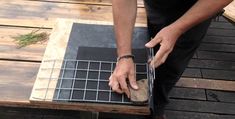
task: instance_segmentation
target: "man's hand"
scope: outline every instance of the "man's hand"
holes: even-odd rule
[[[157,52],[155,56],[150,63],[150,66],[156,68],[165,62],[169,54],[170,54],[174,47],[177,40],[182,33],[182,32],[170,26],[163,28],[154,38],[145,45],[146,47],[151,48],[157,45],[158,44],[160,44],[160,48]]]
[[[114,91],[121,94],[122,93],[124,92],[129,98],[130,96],[130,92],[128,86],[127,80],[129,80],[129,82],[132,88],[134,89],[138,89],[138,87],[136,81],[135,65],[134,64],[133,59],[129,58],[125,58],[127,59],[121,59],[116,65],[116,67],[112,75],[110,76],[109,81],[109,85],[112,89]]]

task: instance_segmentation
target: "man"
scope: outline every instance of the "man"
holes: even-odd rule
[[[154,58],[150,63],[151,66],[156,68],[156,79],[154,83],[154,105],[156,110],[153,113],[153,118],[158,119],[164,119],[164,108],[168,101],[168,93],[179,79],[200,43],[205,34],[210,23],[210,18],[232,1],[233,0],[144,0],[147,16],[149,35],[153,39],[144,45],[148,48],[154,47],[156,54]],[[131,46],[132,34],[135,22],[137,10],[137,0],[113,0],[113,6],[114,28],[116,37],[118,61],[117,65],[112,75],[111,74],[109,84],[113,90],[119,93],[124,93],[129,96],[130,93],[127,87],[127,80],[128,80],[132,88],[138,90],[135,77],[135,71],[133,58],[131,50]]]

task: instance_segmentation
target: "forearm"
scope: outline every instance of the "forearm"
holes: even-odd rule
[[[112,0],[113,12],[114,23],[115,37],[116,35],[117,52],[118,56],[126,55],[131,53],[132,34],[136,18],[137,4],[137,0]]]
[[[198,0],[196,4],[190,9],[180,18],[172,24],[169,26],[173,28],[173,29],[177,29],[180,34],[184,33],[185,32],[189,29],[198,24],[211,17],[215,14],[217,13],[228,4],[233,0]]]

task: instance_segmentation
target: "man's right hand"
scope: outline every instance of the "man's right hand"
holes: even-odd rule
[[[138,88],[136,81],[136,76],[135,65],[133,61],[133,59],[129,58],[124,58],[117,62],[116,67],[112,75],[110,76],[109,81],[109,85],[112,89],[114,91],[121,94],[124,93],[129,97],[130,97],[130,92],[128,86],[127,80],[128,80],[130,85],[132,88],[137,90]]]

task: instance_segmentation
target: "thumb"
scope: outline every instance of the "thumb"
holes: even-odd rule
[[[154,38],[147,43],[144,45],[148,48],[151,48],[155,46],[159,43],[161,42],[160,38]]]

